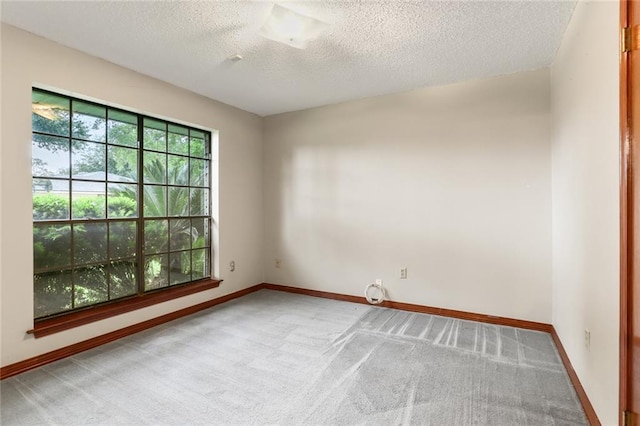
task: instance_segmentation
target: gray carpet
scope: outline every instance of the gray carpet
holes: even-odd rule
[[[361,424],[480,425],[561,425],[588,424],[549,334],[265,290],[260,291],[217,307],[117,341],[0,382],[2,425],[58,424],[63,425],[125,425],[268,424],[299,425],[318,424],[343,425]]]

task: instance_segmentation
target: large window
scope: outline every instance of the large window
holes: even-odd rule
[[[41,318],[209,278],[211,274],[210,201],[210,133],[186,126],[38,89],[32,89],[32,150],[34,254],[34,317]]]

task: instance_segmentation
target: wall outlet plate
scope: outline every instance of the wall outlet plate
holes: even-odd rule
[[[586,350],[589,351],[590,349],[590,331],[587,329],[585,329],[584,332],[584,345]]]

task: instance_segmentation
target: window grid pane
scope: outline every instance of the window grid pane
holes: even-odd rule
[[[145,263],[143,268],[145,277],[145,290],[152,290],[204,278],[210,275],[210,241],[208,228],[209,216],[210,185],[208,151],[208,136],[203,132],[177,125],[145,120],[145,130],[143,134],[143,154],[144,194],[144,218],[165,220],[145,220]],[[162,141],[167,141],[166,154]],[[197,270],[193,273],[194,259]],[[208,255],[204,256],[203,251],[209,251]],[[192,250],[197,250],[195,257]]]
[[[209,134],[196,129],[33,88],[32,141],[32,162],[34,219],[34,317],[40,318],[122,298],[210,277],[209,188]]]

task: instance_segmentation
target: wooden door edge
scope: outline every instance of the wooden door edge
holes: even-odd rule
[[[629,273],[628,269],[630,252],[628,244],[629,220],[631,216],[629,210],[632,206],[628,205],[629,191],[630,151],[630,135],[628,111],[628,85],[628,54],[620,48],[620,154],[619,158],[620,164],[620,276],[620,323],[619,368],[620,372],[619,379],[619,424],[623,426],[623,413],[628,409],[628,343],[629,339],[628,332],[628,297]],[[629,4],[628,0],[620,0],[620,34],[622,34],[622,29],[628,27],[628,12]]]

